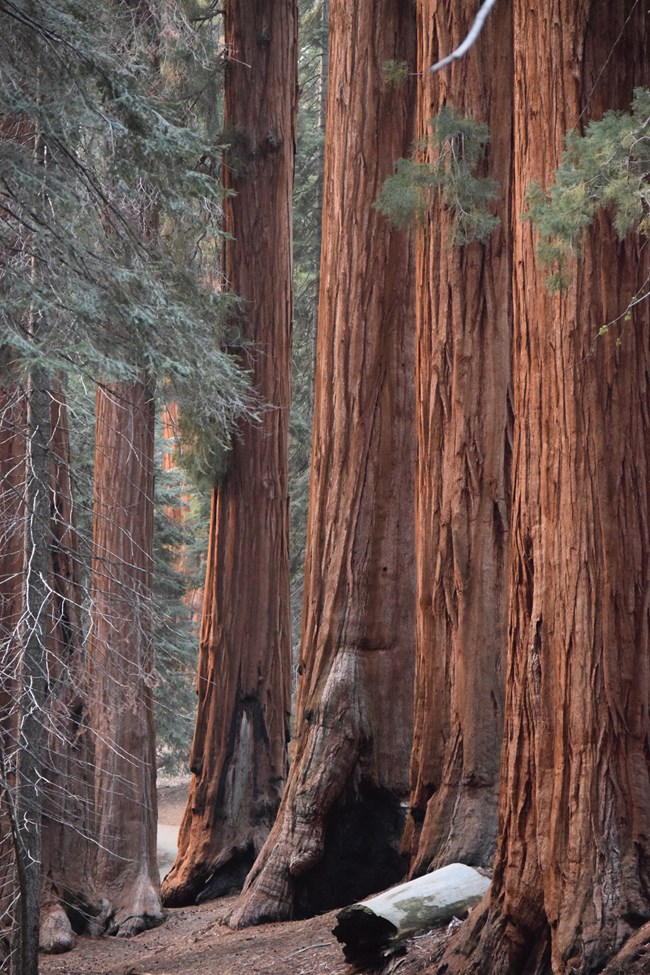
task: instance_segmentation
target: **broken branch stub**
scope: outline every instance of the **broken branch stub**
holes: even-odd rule
[[[490,879],[475,869],[464,864],[456,863],[390,889],[376,896],[345,908],[337,914],[337,924],[332,932],[343,945],[344,954],[348,960],[357,961],[382,954],[397,942],[420,930],[450,921],[454,916],[463,916],[481,899],[490,886]]]

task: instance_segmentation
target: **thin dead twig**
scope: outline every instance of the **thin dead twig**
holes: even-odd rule
[[[326,943],[319,943],[303,947],[291,953],[288,957],[293,957],[293,956],[304,952],[308,950],[332,946],[333,942],[328,942]]]

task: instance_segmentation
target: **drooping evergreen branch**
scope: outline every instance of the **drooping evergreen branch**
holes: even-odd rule
[[[498,223],[498,219],[492,212],[491,206],[499,187],[495,181],[479,175],[479,169],[489,137],[487,126],[472,119],[461,116],[451,107],[445,107],[430,121],[431,139],[418,144],[413,157],[397,160],[395,174],[386,180],[375,205],[396,227],[402,227],[423,217],[435,194],[442,206],[454,216],[451,245],[462,246],[475,240],[485,242]]]
[[[607,111],[601,119],[590,122],[582,135],[575,131],[567,135],[564,157],[551,185],[545,191],[537,181],[528,188],[525,218],[531,221],[539,232],[539,256],[548,273],[549,290],[559,290],[569,283],[571,261],[581,256],[583,235],[600,211],[608,211],[620,240],[631,232],[646,237],[650,236],[650,89],[638,88],[635,92],[630,112]]]

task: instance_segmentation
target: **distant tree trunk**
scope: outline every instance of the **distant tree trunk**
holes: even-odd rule
[[[164,471],[171,471],[176,469],[176,447],[179,435],[179,411],[177,403],[172,400],[164,402],[162,410],[162,427],[163,449],[162,467]],[[180,524],[183,519],[182,509],[177,505],[165,505],[164,510],[166,516],[176,524]]]
[[[510,193],[512,114],[512,10],[508,3],[498,5],[470,55],[432,77],[429,66],[458,45],[466,35],[479,4],[419,3],[419,139],[430,137],[430,120],[445,105],[489,126],[491,139],[484,173],[501,183],[497,211],[501,224],[486,244],[451,247],[452,217],[436,199],[418,236],[416,310],[418,327],[416,412],[419,450],[416,489],[417,611],[417,654],[411,806],[403,847],[412,856],[412,875],[455,861],[485,866],[491,863],[496,843],[499,759],[502,731],[504,666],[507,625],[507,559],[511,452],[510,391],[511,292]],[[438,149],[430,145],[424,157],[433,160]]]
[[[319,127],[324,133],[325,129],[326,119],[327,92],[329,68],[329,47],[328,34],[330,11],[330,0],[322,0],[321,7],[321,20],[323,35],[320,61],[319,76]]]
[[[271,827],[285,780],[291,679],[291,650],[287,464],[288,417],[290,397],[292,294],[291,277],[291,234],[296,82],[296,12],[294,0],[227,0],[225,18],[225,42],[228,53],[225,83],[225,128],[231,148],[226,157],[223,182],[237,194],[225,200],[224,228],[235,238],[225,243],[223,268],[228,287],[243,298],[242,332],[250,347],[248,366],[262,401],[269,405],[258,426],[243,429],[233,446],[228,473],[213,495],[199,662],[197,724],[189,763],[193,777],[179,837],[179,855],[163,886],[165,904],[178,905],[240,887]]]
[[[163,471],[178,470],[178,458],[180,439],[180,414],[178,404],[171,399],[164,403],[162,413],[163,461]],[[181,600],[187,608],[192,629],[199,629],[204,588],[195,586],[185,592]],[[194,561],[191,565],[187,547],[184,545],[177,549],[174,568],[186,578],[198,575],[199,567]],[[183,494],[178,499],[179,503],[175,506],[165,505],[163,513],[177,525],[182,525],[190,503],[190,494]]]
[[[97,397],[90,646],[93,703],[92,714],[96,756],[95,793],[97,851],[95,870],[96,889],[110,904],[109,931],[127,936],[162,921],[156,853],[156,828],[157,824],[155,747],[152,706],[152,582],[154,393],[150,381],[129,383],[117,383],[98,388]]]
[[[594,342],[599,327],[616,317],[650,272],[650,260],[634,238],[619,244],[605,216],[589,236],[572,285],[558,297],[548,295],[536,251],[536,234],[529,224],[514,223],[514,494],[510,569],[511,607],[498,849],[490,899],[445,959],[447,972],[529,975],[599,972],[632,931],[650,917],[650,787],[648,765],[650,478],[650,308],[639,303],[628,321]],[[648,84],[650,27],[646,7],[629,0],[614,5],[603,0],[536,5],[515,0],[514,214],[524,211],[524,191],[532,178],[547,185],[561,157],[563,133],[608,108],[629,109],[634,85]]]
[[[409,82],[399,89],[383,82],[383,61],[415,59],[415,23],[413,7],[398,0],[348,2],[332,0],[320,298],[313,452],[295,754],[279,815],[230,921],[237,926],[314,913],[355,900],[404,876],[404,865],[399,853],[411,736],[414,623],[413,492],[414,466],[414,344],[412,251],[409,233],[394,231],[371,205],[396,159],[408,152],[413,137],[412,88]]]

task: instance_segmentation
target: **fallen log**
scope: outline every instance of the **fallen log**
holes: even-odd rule
[[[450,921],[453,917],[463,917],[482,897],[490,885],[490,880],[476,869],[456,862],[412,881],[401,884],[369,899],[342,909],[337,915],[337,924],[332,932],[342,944],[346,959],[354,962],[367,961],[392,952],[398,942],[418,931]]]

